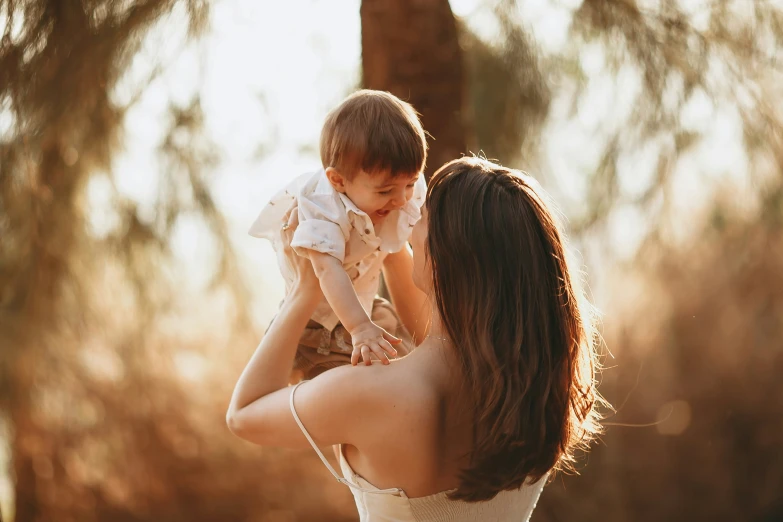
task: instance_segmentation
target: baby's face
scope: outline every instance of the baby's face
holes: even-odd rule
[[[380,223],[388,216],[391,211],[402,208],[412,197],[414,186],[421,173],[401,174],[392,177],[388,172],[370,174],[360,171],[350,180],[343,180],[342,187],[335,187],[345,193],[359,209],[369,215],[373,223]]]

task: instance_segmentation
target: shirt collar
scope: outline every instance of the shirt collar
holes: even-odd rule
[[[344,194],[336,190],[333,185],[329,182],[324,169],[321,169],[319,179],[314,192],[321,194],[329,194],[335,197],[342,203],[345,208],[347,213],[351,213],[363,221],[363,225],[359,233],[373,237],[375,237],[375,228],[369,215],[357,207],[353,201]],[[365,230],[369,230],[371,233],[365,233]]]
[[[361,228],[360,233],[373,237],[377,237],[374,224],[368,214],[357,207],[353,201],[344,194],[336,190],[329,181],[325,173],[325,169],[321,169],[321,174],[316,189],[316,193],[335,194],[343,204],[348,212],[352,213],[364,222]],[[426,197],[426,181],[422,172],[414,185],[414,192],[412,198],[397,212],[402,212],[406,214],[416,222],[421,218],[421,209]],[[365,230],[370,230],[369,234],[365,234]]]

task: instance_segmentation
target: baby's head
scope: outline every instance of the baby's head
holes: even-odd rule
[[[368,214],[374,223],[380,223],[391,211],[401,208],[412,196],[414,183],[421,174],[426,161],[427,147],[425,134],[417,114],[411,105],[386,92],[369,90],[361,90],[349,96],[327,116],[320,138],[320,155],[327,176],[335,189],[349,197],[358,208]]]

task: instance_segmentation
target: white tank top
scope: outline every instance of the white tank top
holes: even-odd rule
[[[343,476],[338,474],[316,445],[296,413],[294,402],[294,395],[297,388],[306,381],[302,381],[292,388],[289,403],[294,419],[313,448],[337,481],[349,487],[355,499],[361,522],[528,522],[537,502],[547,478],[546,476],[533,484],[522,486],[519,490],[503,491],[491,500],[473,503],[447,499],[447,491],[417,498],[409,498],[401,488],[379,489],[354,472],[344,457],[342,444],[339,453],[339,461]]]

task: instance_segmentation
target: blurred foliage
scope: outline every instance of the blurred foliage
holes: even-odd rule
[[[703,100],[712,109],[738,113],[743,132],[743,145],[749,160],[747,174],[761,194],[777,186],[783,164],[783,130],[779,102],[783,80],[783,66],[776,60],[783,44],[783,6],[771,0],[698,2],[627,0],[585,0],[573,11],[568,43],[558,51],[543,52],[530,37],[524,16],[526,2],[499,0],[483,11],[491,11],[500,31],[496,41],[485,43],[466,28],[462,28],[470,89],[466,113],[477,136],[471,146],[509,165],[532,169],[546,177],[545,169],[537,168],[541,153],[538,143],[541,124],[547,120],[555,94],[568,96],[571,106],[569,118],[578,119],[581,106],[590,103],[586,95],[591,73],[586,68],[582,54],[587,48],[598,53],[607,62],[602,74],[616,91],[635,88],[628,76],[642,80],[633,98],[633,109],[618,122],[607,120],[595,132],[604,137],[597,166],[589,175],[585,212],[569,212],[571,231],[578,234],[605,223],[613,209],[621,205],[635,205],[654,217],[668,214],[678,161],[701,144],[706,132],[687,126],[683,116],[689,103]],[[624,191],[619,161],[649,147],[657,153],[655,173],[641,190]],[[658,240],[660,229],[652,231],[650,240]]]
[[[13,462],[17,521],[355,520],[350,493],[332,480],[311,452],[259,451],[233,439],[223,425],[224,405],[247,350],[223,350],[228,345],[251,347],[257,340],[248,316],[248,299],[225,220],[212,198],[209,181],[221,155],[204,130],[200,100],[170,108],[159,150],[159,185],[153,213],[143,211],[116,188],[112,160],[123,147],[123,118],[154,78],[145,78],[125,103],[114,95],[147,33],[179,9],[187,15],[189,36],[196,39],[208,26],[208,0],[88,1],[0,0],[0,17],[6,17],[0,42],[0,110],[13,118],[11,130],[0,136],[0,406]],[[687,1],[586,0],[574,8],[568,44],[556,53],[544,53],[532,38],[524,14],[513,1],[501,0],[486,6],[501,31],[494,42],[473,35],[466,20],[457,20],[464,63],[464,98],[443,105],[463,105],[464,144],[512,166],[535,167],[543,144],[541,138],[557,98],[569,95],[575,118],[591,80],[579,53],[598,45],[616,84],[624,74],[640,80],[633,109],[621,122],[606,122],[598,167],[589,174],[587,212],[571,216],[572,233],[600,232],[616,206],[630,204],[644,209],[655,223],[634,264],[614,273],[605,339],[620,365],[605,372],[602,391],[619,409],[602,444],[593,450],[580,478],[560,478],[545,490],[535,520],[780,520],[783,463],[777,449],[782,433],[783,318],[783,153],[778,56],[783,45],[783,8],[769,0],[704,2],[702,14],[686,13]],[[683,109],[696,98],[739,115],[754,205],[738,208],[736,191],[727,183],[705,217],[673,215],[669,206],[679,162],[703,141],[704,133],[683,123]],[[189,219],[202,223],[214,244],[212,283],[199,297],[206,310],[182,299],[185,275],[171,252],[171,239],[180,223]],[[622,158],[652,144],[657,152],[656,175],[640,193],[626,194],[618,164]],[[105,235],[94,231],[85,191],[96,181],[104,184],[119,221]],[[666,223],[696,219],[696,235],[677,245],[666,241]]]
[[[682,116],[685,106],[694,96],[705,95],[714,107],[731,107],[738,111],[743,126],[746,152],[751,157],[768,157],[771,163],[750,163],[747,175],[762,185],[771,176],[778,177],[783,166],[783,135],[780,116],[772,110],[780,93],[781,66],[775,58],[783,43],[783,8],[768,0],[749,2],[726,1],[703,3],[709,21],[701,29],[683,9],[688,3],[661,1],[659,9],[644,9],[632,0],[586,0],[575,13],[574,32],[578,45],[597,40],[602,43],[615,70],[627,65],[633,66],[642,77],[642,87],[636,109],[627,123],[615,131],[599,169],[592,180],[589,207],[593,210],[579,226],[587,226],[606,216],[608,208],[624,198],[618,186],[617,157],[624,152],[642,147],[645,141],[665,139],[666,143],[659,154],[657,175],[650,187],[631,203],[649,204],[661,193],[665,205],[667,192],[672,190],[672,178],[677,159],[697,143],[701,135],[682,127]]]
[[[204,1],[57,2],[1,0],[0,14],[6,17],[0,50],[0,105],[13,118],[14,126],[0,144],[0,407],[7,425],[16,489],[16,521],[193,520],[196,512],[206,520],[224,518],[248,520],[267,511],[287,520],[286,492],[268,488],[260,495],[255,467],[260,459],[240,452],[223,427],[223,399],[229,395],[230,375],[211,383],[218,395],[210,399],[190,391],[211,382],[177,383],[170,344],[184,350],[182,338],[165,339],[166,322],[176,315],[175,291],[183,282],[170,253],[170,237],[182,216],[200,216],[212,233],[217,247],[214,291],[231,294],[233,323],[224,325],[247,335],[246,293],[239,276],[224,217],[216,208],[209,189],[209,175],[219,157],[202,130],[202,112],[197,98],[188,107],[171,107],[167,135],[160,147],[160,187],[153,217],[145,214],[119,192],[111,175],[113,155],[122,148],[124,115],[131,105],[119,105],[112,93],[127,70],[146,32],[175,8],[185,8],[192,37],[204,31],[209,9]],[[105,179],[119,222],[106,236],[92,233],[84,189],[97,179]],[[279,458],[271,453],[263,461],[274,469]]]

